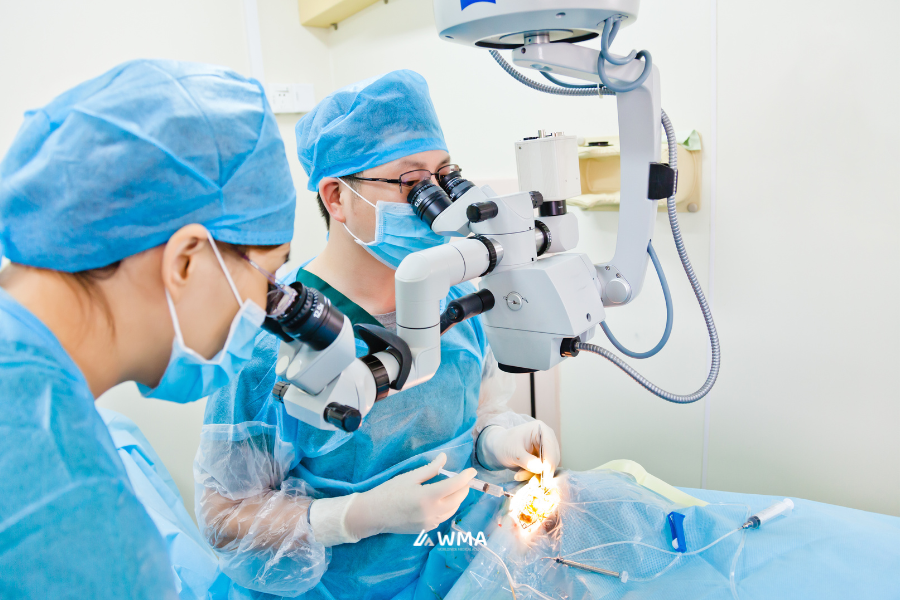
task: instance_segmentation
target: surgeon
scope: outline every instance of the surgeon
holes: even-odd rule
[[[432,380],[377,402],[355,433],[317,430],[291,417],[271,394],[278,343],[271,335],[261,334],[251,362],[234,382],[209,400],[195,467],[198,522],[220,557],[223,571],[234,580],[233,598],[297,597],[322,599],[435,598],[447,591],[461,571],[429,544],[416,543],[424,532],[448,534],[452,522],[465,524],[481,494],[467,489],[477,463],[490,470],[514,469],[521,480],[559,465],[559,448],[553,431],[543,423],[510,411],[505,404],[515,387],[511,376],[499,370],[478,317],[451,328],[441,339],[441,366]],[[458,168],[453,165],[424,79],[412,71],[396,71],[343,88],[329,96],[296,124],[298,153],[330,233],[323,252],[288,278],[319,289],[352,321],[395,329],[394,273],[409,254],[448,242],[418,220],[405,197],[415,183]],[[446,302],[475,291],[469,283],[452,288]],[[460,473],[452,478],[438,477],[441,468]],[[358,356],[366,353],[366,345],[357,339]],[[539,460],[541,437],[545,463]]]
[[[179,402],[196,401],[225,385],[251,357],[253,341],[264,318],[270,275],[287,259],[296,199],[282,140],[259,84],[220,67],[170,61],[135,61],[124,64],[57,97],[44,108],[30,111],[0,165],[0,244],[10,264],[0,272],[0,596],[5,598],[175,599],[179,588],[194,588],[197,580],[175,582],[177,570],[167,556],[167,544],[184,538],[162,536],[136,494],[110,434],[93,401],[116,384],[133,380],[146,397]]]

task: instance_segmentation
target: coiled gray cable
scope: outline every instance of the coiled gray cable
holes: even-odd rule
[[[674,194],[667,199],[668,216],[677,251],[682,264],[701,309],[708,331],[711,349],[711,360],[709,374],[704,384],[696,392],[686,395],[677,395],[666,391],[648,380],[618,356],[610,351],[597,345],[581,342],[574,344],[577,350],[597,354],[607,359],[621,369],[647,390],[661,398],[674,403],[683,404],[693,403],[705,396],[715,384],[720,368],[720,344],[710,308],[692,266],[686,251],[677,218],[675,199]],[[490,50],[491,55],[505,71],[522,83],[536,90],[553,94],[569,96],[592,96],[597,93],[614,96],[614,92],[602,87],[595,89],[558,88],[536,82],[524,76],[505,61],[496,50]],[[677,143],[673,127],[665,111],[661,111],[661,121],[666,134],[670,166],[677,171]]]
[[[558,95],[571,96],[615,95],[614,93],[601,85],[592,86],[588,89],[582,88],[565,88],[547,85],[530,79],[523,75],[503,58],[498,51],[491,49],[490,54],[505,71],[518,81],[531,88],[541,92]]]
[[[686,404],[695,402],[705,396],[715,383],[720,369],[720,344],[710,308],[687,255],[677,218],[675,199],[674,194],[667,199],[668,215],[676,247],[684,269],[700,306],[708,330],[711,347],[711,361],[709,374],[703,386],[694,393],[686,395],[676,395],[662,389],[648,380],[618,356],[608,350],[597,345],[581,342],[575,344],[576,349],[600,355],[607,359],[624,371],[638,383],[657,396],[673,403]],[[662,124],[665,130],[668,144],[670,167],[677,169],[677,143],[672,125],[665,112],[661,111]]]

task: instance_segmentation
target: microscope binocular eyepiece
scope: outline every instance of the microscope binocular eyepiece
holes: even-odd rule
[[[332,305],[329,299],[325,297],[316,289],[306,286],[299,282],[294,282],[289,286],[298,292],[292,304],[279,315],[275,317],[266,317],[262,327],[286,342],[297,340],[316,350],[323,350],[331,345],[338,336],[344,324],[344,315]]]
[[[463,178],[458,170],[439,177],[440,186],[436,185],[429,179],[421,181],[411,188],[407,196],[407,201],[412,205],[417,216],[421,219],[430,227],[437,217],[470,189],[474,187],[473,183]]]
[[[452,202],[446,192],[436,185],[429,178],[414,185],[407,196],[407,201],[412,205],[417,216],[425,222],[430,227],[436,218],[445,210],[451,206]]]

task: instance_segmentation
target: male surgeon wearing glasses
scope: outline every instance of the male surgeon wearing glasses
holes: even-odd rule
[[[433,598],[446,592],[462,570],[430,545],[415,544],[420,532],[449,534],[451,522],[464,519],[481,495],[467,488],[476,464],[490,470],[514,469],[519,480],[559,465],[560,451],[553,431],[544,423],[510,411],[506,404],[514,389],[513,377],[499,370],[479,318],[473,318],[449,330],[441,339],[441,366],[432,380],[377,402],[356,432],[320,431],[292,418],[272,395],[278,340],[267,333],[259,336],[252,361],[230,385],[209,399],[201,443],[195,464],[197,513],[202,531],[219,556],[222,570],[233,580],[232,598]],[[418,220],[405,197],[416,182],[459,168],[453,165],[424,79],[412,71],[396,71],[343,88],[329,96],[296,124],[298,154],[330,231],[325,250],[288,278],[318,289],[354,323],[396,328],[394,272],[408,254],[449,242]],[[451,289],[446,302],[475,291],[467,282]],[[438,476],[440,468],[460,473],[454,477]],[[543,438],[544,466],[538,456],[538,440]],[[357,355],[365,355],[367,346],[357,339]]]

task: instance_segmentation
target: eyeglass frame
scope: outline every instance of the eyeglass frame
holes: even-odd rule
[[[410,183],[404,183],[402,179],[404,175],[420,171],[430,173],[429,178],[437,177],[440,184],[441,171],[449,167],[456,167],[446,173],[461,172],[462,170],[456,163],[450,163],[438,168],[438,172],[432,172],[427,169],[414,169],[400,174],[398,178],[393,179],[383,178],[373,178],[361,177],[353,175],[346,175],[342,178],[349,179],[360,181],[375,182],[383,182],[393,184],[397,184],[400,192],[404,193],[403,186],[406,185],[410,188],[420,182]]]
[[[270,311],[269,308],[270,301],[269,296],[274,292],[279,292],[283,298],[287,298],[288,302],[285,304],[290,304],[297,293],[294,289],[278,281],[276,277],[258,264],[248,256],[242,253],[241,257],[264,276],[268,280],[267,301],[267,305],[265,309],[267,316],[276,316],[280,314],[286,306],[282,306],[282,302],[278,302],[278,306],[276,310]]]

